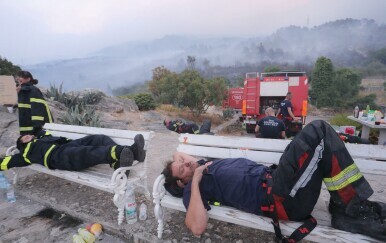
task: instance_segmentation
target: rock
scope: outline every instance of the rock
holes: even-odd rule
[[[1,109],[0,112],[0,118],[1,116],[0,123],[0,156],[5,154],[8,147],[15,145],[15,143],[19,135],[18,126],[19,128],[18,121],[18,113],[10,113],[5,109]]]

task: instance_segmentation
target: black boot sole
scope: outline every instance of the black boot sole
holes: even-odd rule
[[[146,150],[145,152],[144,147],[145,143],[144,138],[142,134],[137,134],[134,138],[134,142],[137,148],[137,156],[136,160],[138,160],[140,162],[144,162],[146,155]]]
[[[120,155],[119,163],[119,167],[125,167],[132,166],[134,160],[134,156],[130,148],[128,147],[124,147],[121,152]],[[128,170],[125,172],[127,177],[130,173],[130,170]]]

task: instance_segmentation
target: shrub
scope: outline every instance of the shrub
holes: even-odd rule
[[[83,126],[98,127],[102,127],[100,121],[100,115],[96,113],[96,111],[94,107],[92,107],[80,104],[78,104],[73,107],[68,109],[67,113],[64,114],[61,118],[64,124]]]
[[[330,119],[330,123],[331,125],[342,126],[354,126],[358,129],[361,128],[362,125],[359,123],[351,120],[347,118],[347,114],[340,114],[336,115]]]
[[[224,110],[223,111],[223,118],[226,119],[232,118],[235,114],[235,112],[233,108],[228,108]]]
[[[139,109],[139,110],[143,111],[144,110],[152,110],[156,108],[155,102],[151,95],[146,93],[139,93],[141,94],[136,94],[134,97],[135,102],[137,105]]]

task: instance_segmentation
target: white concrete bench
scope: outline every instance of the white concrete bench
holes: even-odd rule
[[[147,186],[147,157],[143,163],[134,162],[133,166],[120,168],[114,171],[108,164],[102,164],[94,166],[82,171],[78,171],[52,170],[38,164],[33,164],[27,167],[28,168],[40,172],[62,178],[66,180],[89,186],[104,191],[115,194],[113,200],[118,210],[118,224],[121,224],[124,218],[124,196],[128,184],[133,184],[137,187],[144,189],[145,195],[150,199],[150,193]],[[60,136],[72,139],[77,139],[88,135],[97,134],[103,134],[108,136],[114,140],[118,145],[133,145],[135,134],[143,134],[145,141],[145,149],[149,151],[149,143],[155,132],[133,131],[91,127],[47,123],[44,127],[47,130],[54,136]],[[13,146],[7,150],[7,155],[11,155],[20,152]],[[16,183],[18,171],[24,168],[14,168],[15,174],[14,182]],[[129,179],[125,174],[125,170],[130,170]]]
[[[231,158],[244,157],[263,164],[269,165],[274,163],[277,164],[285,148],[291,140],[258,139],[256,138],[234,137],[182,134],[179,138],[180,143],[177,150],[200,158]],[[318,242],[331,242],[335,241],[342,242],[374,242],[374,239],[362,235],[349,233],[331,228],[330,223],[330,215],[327,208],[329,200],[329,195],[324,185],[324,189],[312,215],[317,219],[318,225],[306,239]],[[371,180],[377,177],[386,178],[386,146],[346,144],[346,147],[354,159],[361,171],[373,186]],[[259,216],[252,214],[243,212],[234,208],[222,206],[214,206],[208,212],[208,216],[214,219],[262,230],[273,232],[270,218]],[[153,200],[155,204],[154,212],[158,222],[158,237],[162,238],[164,222],[163,215],[163,208],[169,208],[186,212],[181,198],[176,198],[167,193],[163,186],[165,179],[163,175],[159,175],[154,183],[153,188]],[[281,221],[281,227],[284,235],[290,235],[300,224],[297,222]],[[377,183],[383,183],[382,190],[374,190],[378,200],[386,202],[386,197],[383,192],[383,189],[386,184],[385,180],[377,180]]]

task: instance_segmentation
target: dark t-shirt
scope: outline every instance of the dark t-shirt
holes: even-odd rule
[[[203,202],[206,209],[210,211],[209,203],[219,202],[222,205],[234,207],[243,211],[261,215],[260,207],[262,198],[264,194],[261,184],[267,167],[247,159],[243,158],[230,158],[228,159],[219,159],[213,161],[212,165],[208,166],[208,173],[205,173],[200,183],[200,191]],[[186,208],[188,208],[191,194],[191,182],[185,186],[183,196],[183,202]]]
[[[259,134],[260,132],[262,138],[272,138],[274,139],[281,138],[281,135],[282,131],[285,131],[285,126],[282,120],[272,116],[267,116],[260,120],[259,120],[258,124],[259,128]]]
[[[282,115],[284,119],[284,117],[288,117],[291,115],[288,112],[288,108],[289,108],[293,109],[291,101],[284,99],[286,100],[283,100],[280,104],[280,112]]]

